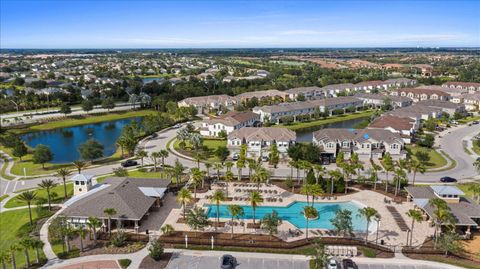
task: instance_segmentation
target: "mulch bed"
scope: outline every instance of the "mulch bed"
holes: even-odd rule
[[[97,240],[97,244],[95,246],[93,239],[90,239],[88,235],[83,240],[84,251],[80,252],[80,256],[85,256],[103,254],[126,254],[135,252],[146,246],[146,242],[139,241],[137,242],[131,241],[127,241],[126,245],[120,248],[116,247],[110,246],[110,242],[107,240]],[[80,249],[80,237],[77,237],[71,240],[70,243],[71,247],[76,249]]]
[[[161,269],[166,268],[171,258],[172,254],[173,253],[164,253],[162,256],[161,260],[157,261],[156,261],[153,259],[148,255],[143,259],[139,267],[141,269]]]
[[[252,229],[252,228],[256,229],[260,229],[261,225],[261,223],[255,223],[255,225],[252,223],[247,223],[247,228]]]
[[[406,202],[407,200],[405,191],[401,191],[396,197],[394,194],[394,190],[393,186],[389,186],[389,192],[385,192],[385,185],[383,184],[377,184],[377,186],[376,190],[374,190],[372,185],[362,184],[355,184],[351,187],[354,187],[363,190],[368,190],[376,192],[386,196],[397,201]]]

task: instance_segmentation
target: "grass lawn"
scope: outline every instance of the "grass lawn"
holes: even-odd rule
[[[28,209],[20,209],[22,210],[17,210],[0,213],[0,251],[9,251],[10,246],[15,243],[19,241],[21,237],[27,235],[29,230],[29,223]],[[16,252],[16,256],[17,268],[22,268],[25,264],[25,259],[23,250]],[[35,262],[35,253],[33,249],[29,250],[30,257],[31,263]],[[32,215],[34,220],[39,218],[38,214],[36,210],[32,210]],[[42,250],[40,250],[41,258],[45,260],[45,256]],[[11,268],[11,264],[7,262],[7,268]],[[42,216],[47,217],[48,215]]]
[[[154,172],[150,172],[138,170],[133,170],[135,171],[128,171],[128,177],[131,178],[159,178],[159,179],[169,177],[164,172],[160,171]],[[99,183],[103,182],[106,178],[112,177],[115,175],[106,175],[96,178],[97,182]],[[172,178],[172,182],[176,182],[174,178]],[[160,165],[159,167],[156,169],[160,169]]]
[[[459,123],[464,124],[477,120],[480,120],[480,116],[475,116],[471,117],[468,117],[458,120]]]
[[[430,161],[427,165],[427,169],[437,168],[445,166],[447,164],[447,160],[439,153],[433,149],[426,148],[422,147],[413,147],[409,145],[406,146],[407,151],[409,151],[412,157],[412,158],[416,159],[415,154],[416,152],[421,151],[427,151],[430,157]]]
[[[55,192],[57,194],[57,198],[53,199],[52,198],[51,204],[62,202],[64,193],[63,188],[63,184],[59,184],[59,185],[52,189],[51,193]],[[12,208],[22,206],[26,206],[27,204],[16,197],[15,197],[11,199],[5,204],[5,208]],[[38,199],[39,197],[47,199],[47,194],[45,190],[41,189],[36,189]],[[67,183],[67,193],[70,198],[73,194],[73,183]]]
[[[219,147],[228,145],[226,140],[216,139],[204,139],[203,142],[204,146],[208,149],[208,153],[207,151],[208,156],[207,160],[210,161],[217,161],[217,159],[214,155],[214,151]],[[187,140],[185,149],[181,149],[179,145],[180,145],[180,140],[175,140],[174,143],[174,149],[183,154],[187,156],[193,157],[194,155],[194,151],[191,146],[189,142]]]
[[[455,185],[464,192],[467,197],[473,198],[473,192],[469,189],[471,185],[476,185],[480,184],[480,183],[464,183],[460,184]]]
[[[15,178],[11,176],[6,174],[6,170],[9,163],[10,162],[5,161],[3,166],[1,167],[0,174],[2,177],[3,178],[7,180],[12,180]]]
[[[358,112],[350,114],[346,114],[337,116],[332,116],[325,119],[321,119],[307,122],[296,122],[289,125],[284,125],[282,124],[278,125],[274,125],[277,127],[284,127],[294,131],[297,131],[308,130],[308,129],[320,126],[327,124],[338,122],[349,120],[371,116],[374,112],[373,110],[368,110],[366,111]]]
[[[28,132],[48,130],[87,124],[97,123],[106,121],[110,121],[128,118],[145,116],[154,114],[158,113],[152,110],[138,110],[136,111],[120,112],[116,112],[88,115],[90,116],[73,116],[68,118],[68,119],[50,122],[42,124],[30,126],[31,127],[20,129],[11,129],[18,133],[24,133]]]
[[[0,197],[0,202],[7,198],[9,196],[6,194],[1,196]]]
[[[480,146],[476,143],[475,142],[474,140],[472,144],[473,146],[472,150],[478,155],[480,155]]]

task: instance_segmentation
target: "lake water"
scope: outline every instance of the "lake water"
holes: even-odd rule
[[[311,129],[307,131],[296,131],[297,137],[296,141],[299,142],[311,142],[313,137],[313,132],[325,128],[354,128],[354,126],[360,123],[366,119],[368,119],[368,117],[361,117],[363,118],[358,118],[344,121],[327,124]]]
[[[21,137],[30,147],[34,148],[36,145],[41,144],[48,146],[55,156],[51,163],[68,163],[80,159],[80,155],[78,151],[78,147],[89,139],[92,138],[100,142],[104,147],[104,156],[109,156],[115,153],[116,149],[116,139],[120,136],[122,128],[134,120],[140,121],[142,119],[137,117],[91,124],[82,125],[70,127],[30,133],[26,134]]]
[[[143,84],[147,84],[152,82],[155,81],[160,84],[164,82],[165,80],[165,78],[161,77],[147,77],[149,78],[144,78],[142,79],[143,83]]]

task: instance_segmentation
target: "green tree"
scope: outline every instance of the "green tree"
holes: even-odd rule
[[[17,199],[26,203],[27,203],[28,208],[29,212],[29,217],[30,225],[33,229],[33,222],[31,209],[31,205],[32,201],[36,198],[37,194],[35,191],[31,191],[27,190],[19,194]]]
[[[159,157],[160,155],[162,162],[162,169],[164,169],[165,163],[165,158],[168,158],[169,154],[168,150],[164,149],[162,149],[162,151],[161,149],[159,153],[160,153]]]
[[[6,264],[11,261],[11,258],[8,252],[4,251],[1,251],[0,254],[0,262],[2,269],[6,269]]]
[[[280,158],[280,156],[277,145],[275,142],[271,144],[269,151],[269,163],[275,167],[273,168],[277,168],[277,166],[279,162]]]
[[[86,162],[81,160],[76,160],[78,161],[74,161],[73,164],[76,168],[78,172],[78,174],[81,174],[82,169],[84,169],[87,165],[87,163]]]
[[[410,159],[409,162],[409,168],[410,170],[413,174],[413,178],[412,185],[415,186],[416,174],[419,173],[423,174],[426,172],[426,168],[425,163],[422,162],[418,160],[412,159]]]
[[[213,194],[211,198],[210,197],[210,202],[214,203],[216,206],[216,220],[217,224],[215,228],[216,230],[219,225],[219,219],[220,207],[220,203],[226,200],[225,194],[224,192],[220,190],[216,190]]]
[[[244,211],[242,207],[238,205],[232,204],[227,206],[229,207],[227,208],[231,216],[232,224],[234,220],[234,219],[238,219],[242,216],[244,215]],[[231,225],[231,237],[233,240],[234,225]]]
[[[319,217],[319,213],[314,206],[306,206],[303,208],[303,212],[302,212],[306,220],[306,238],[308,241],[309,222],[311,219],[315,219]]]
[[[189,227],[193,230],[195,231],[195,235],[196,235],[196,231],[200,231],[204,229],[208,224],[208,217],[204,210],[201,208],[196,206],[188,212],[186,218],[186,222]]]
[[[173,169],[173,173],[175,177],[176,181],[176,185],[178,186],[182,175],[184,172],[186,168],[183,165],[177,158],[175,161]]]
[[[351,235],[353,230],[352,217],[352,213],[350,210],[346,209],[339,209],[341,210],[337,210],[334,218],[330,220],[330,221],[334,227],[336,232],[343,235],[344,236]]]
[[[108,113],[111,109],[115,108],[115,103],[113,99],[111,98],[107,98],[102,101],[101,106],[103,109],[107,109]]]
[[[14,269],[18,268],[16,266],[16,260],[15,255],[17,251],[21,251],[22,249],[18,244],[18,243],[14,242],[16,243],[11,244],[9,249],[11,258],[10,261],[11,259],[12,268]]]
[[[450,225],[454,222],[454,218],[446,201],[440,198],[432,198],[434,199],[430,199],[428,203],[434,210],[433,212],[434,216],[435,233],[434,238],[435,238],[434,243],[434,248],[438,247],[437,246],[439,235],[441,233],[441,229],[442,225],[447,224],[447,226]]]
[[[361,217],[365,218],[366,222],[365,235],[366,233],[365,240],[365,245],[368,241],[368,237],[369,231],[368,233],[368,228],[373,218],[378,215],[378,213],[376,209],[371,207],[364,207],[359,210],[358,216]]]
[[[79,228],[77,228],[76,233],[78,233],[80,241],[80,252],[82,252],[84,251],[84,247],[83,240],[85,239],[87,232],[87,231],[83,226],[79,226]]]
[[[30,237],[25,236],[27,237],[20,238],[22,239],[19,242],[19,244],[22,248],[24,252],[26,264],[26,268],[28,268],[31,266],[29,254],[29,249],[31,248],[32,242],[30,238]]]
[[[329,171],[329,174],[331,182],[330,188],[331,186],[330,193],[333,197],[334,188],[335,184],[333,183],[340,181],[342,178],[342,173],[341,173],[338,169],[334,170]]]
[[[228,147],[223,146],[219,146],[215,151],[214,154],[222,164],[224,164],[226,159],[227,159],[230,154],[230,151],[226,148]]]
[[[464,252],[464,246],[459,235],[452,231],[447,231],[449,232],[443,233],[441,234],[438,240],[439,245],[440,249],[444,251],[446,256],[450,253],[456,254]]]
[[[144,158],[148,157],[148,153],[144,150],[141,150],[137,152],[137,157],[141,159],[141,167],[145,166],[144,165]]]
[[[424,150],[420,150],[415,153],[415,155],[416,159],[421,163],[424,165],[427,165],[431,158],[428,152]]]
[[[88,113],[88,112],[93,110],[94,106],[93,102],[87,99],[83,101],[81,105],[82,106],[82,110]]]
[[[169,224],[165,224],[165,225],[161,227],[161,230],[163,234],[167,236],[173,234],[173,233],[175,230],[173,226]]]
[[[109,235],[111,238],[111,221],[112,217],[116,215],[117,213],[116,209],[112,208],[105,208],[103,211],[106,216],[107,214],[108,222],[108,229]]]
[[[410,231],[410,245],[412,245],[413,240],[413,236],[414,226],[415,222],[419,222],[419,223],[423,221],[423,217],[421,212],[417,210],[413,209],[411,209],[406,213],[412,220]]]
[[[45,169],[45,163],[49,162],[52,160],[54,155],[53,154],[47,146],[40,144],[39,144],[35,147],[34,152],[32,159],[33,163],[37,164],[41,164],[43,169]]]
[[[93,216],[89,216],[91,217],[88,217],[87,228],[88,226],[93,236],[95,246],[96,244],[97,246],[97,228],[101,226],[102,224],[102,222],[97,218]]]
[[[263,201],[263,198],[261,194],[257,191],[254,191],[250,192],[248,199],[252,208],[253,216],[253,224],[255,227],[255,219],[256,207],[260,205]]]
[[[161,258],[164,252],[164,245],[162,241],[161,241],[159,237],[158,239],[152,241],[148,249],[149,253],[149,256],[156,261],[159,261]]]
[[[39,251],[44,245],[44,244],[40,239],[36,238],[31,238],[31,246],[35,251],[36,264],[40,264],[40,251]]]
[[[71,107],[66,103],[63,103],[60,107],[60,108],[59,112],[65,115],[65,116],[72,113]]]
[[[315,201],[316,197],[317,197],[324,193],[322,186],[319,184],[312,184],[310,189],[310,193],[312,196],[312,206],[314,206]]]
[[[193,182],[194,192],[194,199],[196,200],[197,187],[204,179],[205,175],[205,171],[203,171],[197,168],[191,168],[190,171],[191,178]]]
[[[266,214],[263,218],[261,222],[261,228],[265,230],[269,233],[270,237],[274,236],[273,235],[278,233],[278,227],[282,224],[282,220],[279,216],[277,212],[278,211],[272,210],[272,213]]]
[[[324,245],[319,238],[315,238],[311,248],[310,249],[310,255],[312,258],[314,262],[313,267],[312,269],[324,269],[329,257],[329,256]]]
[[[23,157],[28,154],[28,150],[24,143],[20,141],[19,141],[17,142],[16,142],[12,150],[12,154],[14,157],[18,157],[22,162],[22,157]]]
[[[386,176],[385,187],[385,192],[388,192],[389,179],[388,178],[389,172],[393,171],[394,169],[394,164],[391,156],[387,151],[383,157],[383,159],[381,163],[385,172]]]
[[[104,147],[101,143],[94,139],[90,139],[85,142],[85,143],[80,145],[78,149],[82,159],[92,161],[99,158],[103,157],[103,153]]]
[[[37,185],[42,189],[44,189],[47,193],[48,207],[50,211],[51,209],[51,190],[59,184],[56,183],[50,179],[43,179],[40,184]]]
[[[161,159],[161,153],[159,152],[153,152],[150,154],[150,158],[153,160],[154,164],[154,171],[157,171],[157,161],[160,157]]]
[[[193,200],[192,193],[186,188],[182,188],[178,193],[176,199],[177,202],[181,204],[182,204],[183,212],[183,217],[186,218],[186,205],[192,202]]]
[[[122,167],[118,167],[116,168],[112,168],[113,174],[117,177],[127,177],[128,175],[128,170]]]
[[[56,176],[61,178],[63,182],[64,195],[64,199],[65,201],[68,197],[67,192],[66,182],[66,179],[71,173],[68,169],[64,168],[60,168],[56,173]]]

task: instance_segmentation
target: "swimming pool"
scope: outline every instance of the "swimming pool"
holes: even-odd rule
[[[330,203],[315,203],[314,206],[320,214],[318,219],[309,221],[309,228],[327,229],[332,230],[334,228],[330,221],[331,219],[335,218],[336,211],[343,209],[349,209],[352,213],[352,219],[353,229],[357,231],[365,231],[366,221],[363,217],[358,217],[358,210],[362,207],[354,202],[332,202]],[[258,206],[256,209],[255,216],[256,220],[262,219],[265,215],[271,213],[274,209],[284,222],[286,220],[298,228],[306,228],[306,220],[302,213],[303,209],[307,204],[306,202],[302,202],[296,201],[287,206]],[[220,205],[219,210],[219,214],[220,218],[231,218],[227,205]],[[253,214],[252,207],[244,205],[242,207],[244,211],[243,219],[253,219]],[[216,218],[217,208],[214,204],[205,205],[208,209],[207,213],[209,218]],[[369,229],[370,232],[374,230],[373,223],[371,223]]]

